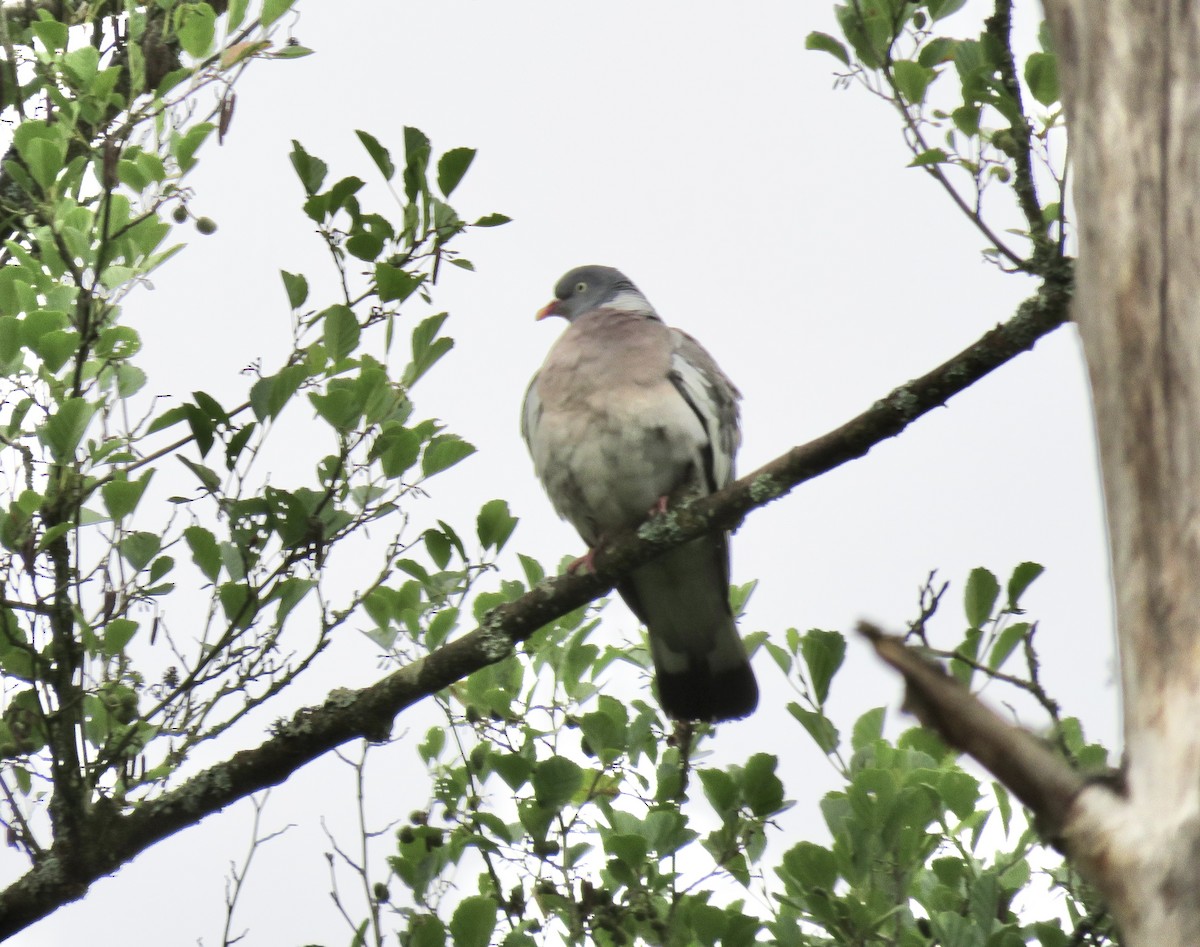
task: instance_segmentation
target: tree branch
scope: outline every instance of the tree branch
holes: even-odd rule
[[[949,744],[969,754],[991,772],[1038,816],[1040,830],[1052,840],[1061,840],[1072,804],[1088,781],[1043,741],[1000,717],[937,664],[904,645],[902,638],[885,635],[879,628],[864,622],[857,629],[872,643],[879,657],[903,675],[906,685],[904,708],[915,715],[921,723],[937,731]]]
[[[610,591],[618,577],[672,548],[710,531],[735,529],[749,512],[787,494],[798,485],[856,459],[1034,345],[1036,341],[1067,321],[1073,282],[1071,260],[1064,259],[1049,266],[1042,286],[1011,318],[929,373],[892,391],[853,420],[807,444],[796,447],[718,493],[674,509],[600,548],[595,557],[598,572],[559,576],[543,582],[518,599],[491,610],[478,628],[364,689],[333,691],[322,706],[301,710],[257,748],[240,751],[158,798],[122,816],[99,804],[90,818],[87,853],[73,858],[54,845],[28,873],[0,893],[0,939],[18,932],[63,904],[83,896],[92,882],[117,869],[153,844],[258,791],[283,782],[304,765],[352,739],[386,740],[397,713],[482,668],[505,658],[542,626]]]

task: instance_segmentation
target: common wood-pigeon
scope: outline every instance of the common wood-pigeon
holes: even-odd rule
[[[606,537],[636,526],[682,497],[711,494],[734,478],[734,456],[740,440],[737,401],[741,396],[707,352],[689,335],[665,325],[647,299],[623,273],[608,266],[588,265],[571,270],[557,283],[554,300],[538,312],[538,319],[558,315],[570,322],[529,386],[524,405],[522,430],[539,476],[557,512],[577,529],[591,551]],[[662,707],[669,716],[683,720],[720,721],[744,716],[756,709],[758,687],[730,610],[728,535],[721,533],[697,538],[634,570],[616,586],[621,596],[647,628]]]

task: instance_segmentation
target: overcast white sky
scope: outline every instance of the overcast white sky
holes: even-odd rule
[[[220,225],[156,275],[155,290],[131,298],[125,317],[142,332],[154,392],[182,395],[199,388],[238,404],[249,384],[239,369],[281,351],[289,320],[278,269],[309,273],[315,284],[328,270],[286,156],[293,137],[330,164],[332,174],[377,179],[353,132],[365,128],[400,155],[404,124],[424,129],[438,151],[467,144],[480,152],[453,203],[467,218],[499,210],[515,223],[469,236],[463,247],[479,272],[449,272],[434,298],[459,346],[416,392],[418,410],[437,414],[481,452],[433,483],[438,515],[468,526],[484,500],[505,496],[522,522],[509,547],[551,563],[582,546],[542,495],[519,435],[517,415],[526,384],[563,324],[532,320],[562,271],[581,263],[615,264],[634,279],[667,320],[701,339],[744,393],[743,473],[851,418],[900,383],[926,371],[1008,316],[1033,286],[983,263],[980,238],[920,171],[908,169],[892,113],[861,90],[834,89],[831,58],[802,49],[808,30],[833,30],[830,2],[770,0],[746,4],[378,2],[301,0],[293,34],[318,55],[296,62],[257,65],[242,84],[230,136],[204,153],[192,208]],[[1002,576],[1026,558],[1048,567],[1026,599],[1041,624],[1046,684],[1091,733],[1112,743],[1117,737],[1117,698],[1101,505],[1084,375],[1073,330],[1066,328],[890,443],[751,517],[734,539],[735,580],[761,579],[742,630],[849,629],[862,616],[897,630],[916,613],[916,590],[931,568],[955,583],[945,611],[947,641],[960,620],[961,583],[972,566],[986,565]],[[219,942],[225,870],[244,848],[250,808],[242,804],[151,851],[76,903],[12,941],[22,945]],[[347,943],[350,935],[331,907],[320,815],[345,825],[352,798],[349,771],[329,760],[312,766],[273,797],[264,824],[297,826],[265,848],[247,889],[247,944]],[[738,753],[779,752],[788,792],[801,803],[786,825],[795,838],[824,836],[814,804],[834,783],[822,756],[783,709],[791,696],[765,656],[757,662],[764,696],[758,714],[721,732]],[[899,699],[899,683],[855,641],[833,699],[844,732],[862,710]],[[395,786],[399,817],[423,798],[424,784],[410,741],[378,757],[377,770]],[[363,640],[326,666],[308,701],[332,687],[367,684],[376,673],[374,648]],[[618,634],[633,627],[629,613],[614,603],[609,620]],[[12,853],[0,859],[5,877],[18,868]],[[401,717],[396,733],[425,728]]]

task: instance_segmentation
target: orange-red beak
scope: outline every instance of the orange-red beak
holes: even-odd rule
[[[557,308],[560,300],[555,299],[540,309],[537,313],[535,319],[539,321],[550,316],[558,315]]]

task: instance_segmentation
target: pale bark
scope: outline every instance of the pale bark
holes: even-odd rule
[[[1092,382],[1112,546],[1124,700],[1126,756],[1125,791],[1121,796],[1095,786],[1082,793],[1064,829],[1068,852],[1107,898],[1127,944],[1162,947],[1200,944],[1200,488],[1200,249],[1196,237],[1200,190],[1200,11],[1189,4],[1157,0],[1046,0],[1047,11],[1058,54],[1075,169],[1074,189],[1080,248],[1074,316],[1081,334]]]

